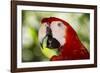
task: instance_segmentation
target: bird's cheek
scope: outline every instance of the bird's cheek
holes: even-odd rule
[[[61,46],[65,44],[66,39],[64,31],[61,31],[57,32],[59,31],[54,31],[53,33],[53,37],[57,39],[61,45]]]

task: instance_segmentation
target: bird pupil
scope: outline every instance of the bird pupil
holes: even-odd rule
[[[59,28],[61,25],[61,23],[58,23]]]

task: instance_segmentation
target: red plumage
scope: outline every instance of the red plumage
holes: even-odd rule
[[[60,49],[59,48],[60,52],[58,56],[54,56],[50,59],[51,61],[62,60],[76,60],[85,59],[89,59],[90,58],[88,50],[86,48],[81,42],[78,37],[77,33],[75,31],[68,23],[61,19],[55,17],[52,17],[48,18],[44,18],[42,21],[42,23],[46,22],[50,24],[52,21],[60,21],[67,27],[66,32],[67,36],[66,37],[66,42]]]

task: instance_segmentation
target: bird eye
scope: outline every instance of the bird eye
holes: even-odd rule
[[[61,27],[61,23],[56,24],[60,27]]]

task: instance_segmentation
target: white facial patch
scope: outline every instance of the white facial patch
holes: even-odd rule
[[[67,27],[60,21],[53,21],[50,25],[50,27],[52,31],[53,37],[57,39],[60,43],[62,45],[64,45],[66,40],[65,41],[66,31]]]

